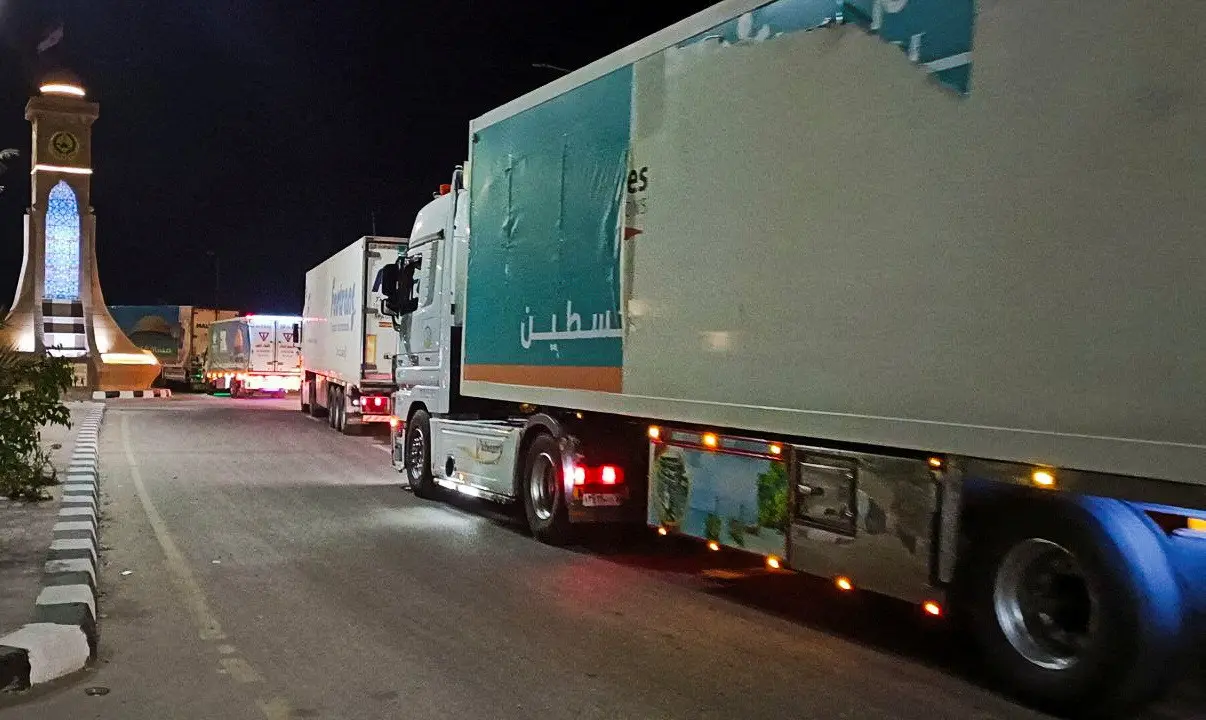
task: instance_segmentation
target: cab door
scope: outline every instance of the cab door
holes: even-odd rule
[[[439,387],[441,372],[441,347],[445,339],[445,325],[451,321],[448,302],[444,301],[442,269],[449,244],[446,225],[450,219],[451,195],[446,195],[436,201],[439,205],[427,208],[416,223],[406,255],[407,260],[415,266],[409,297],[417,301],[414,311],[400,318],[401,350],[397,359],[399,384],[423,387]]]

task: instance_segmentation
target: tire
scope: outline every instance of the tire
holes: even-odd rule
[[[565,494],[563,461],[559,443],[552,435],[542,434],[531,443],[526,454],[523,475],[519,483],[528,524],[533,536],[542,542],[552,545],[564,545],[572,540],[572,526],[569,521]]]
[[[336,427],[338,409],[336,404],[337,396],[335,386],[328,385],[327,388],[328,407],[327,414],[328,426],[333,429]]]
[[[1042,500],[1015,504],[989,518],[961,568],[956,597],[966,605],[968,627],[990,671],[1003,684],[1028,703],[1059,714],[1098,717],[1117,717],[1150,700],[1162,690],[1179,649],[1183,612],[1177,582],[1160,541],[1145,520],[1119,501],[1083,497],[1077,501],[1057,502]]]
[[[317,393],[316,382],[310,382],[308,385],[308,394],[309,400],[308,407],[310,416],[314,418],[321,418],[323,413],[323,409],[317,402]]]
[[[418,497],[426,499],[436,499],[438,493],[430,468],[431,439],[430,420],[428,413],[422,409],[417,409],[406,424],[403,448],[403,458],[405,470],[412,492]]]
[[[335,427],[336,431],[342,434],[346,434],[347,426],[347,399],[344,389],[337,387],[335,391],[336,412]]]
[[[230,385],[230,395],[232,399],[238,399],[242,397],[241,392],[241,382],[237,381],[232,381]]]

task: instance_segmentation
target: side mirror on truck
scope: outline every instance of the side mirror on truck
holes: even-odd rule
[[[381,310],[384,314],[394,317],[403,316],[414,312],[418,307],[418,298],[412,297],[415,272],[421,267],[422,257],[415,257],[402,259],[398,264],[385,266],[382,270],[381,279],[381,290],[384,297],[381,303]]]
[[[399,282],[400,269],[398,264],[389,264],[382,268],[379,276],[380,290],[384,298],[381,302],[381,312],[386,315],[395,316],[400,314]]]

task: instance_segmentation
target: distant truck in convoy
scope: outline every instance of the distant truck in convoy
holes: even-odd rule
[[[405,239],[389,237],[362,237],[308,272],[306,276],[302,334],[303,379],[300,396],[301,410],[317,417],[326,416],[330,426],[343,433],[352,433],[372,423],[386,428],[392,415],[394,384],[392,360],[398,344],[397,334],[391,318],[380,313],[381,290],[380,277],[385,267],[393,267],[406,247]]]
[[[111,314],[126,334],[136,345],[155,354],[162,366],[160,381],[166,386],[178,389],[197,389],[204,386],[203,365],[209,343],[208,336],[210,325],[217,320],[238,317],[239,312],[234,310],[218,310],[193,306],[157,305],[119,305],[108,307]]]
[[[236,398],[267,394],[283,397],[289,392],[299,390],[301,382],[301,364],[298,339],[302,319],[296,316],[249,315],[215,322],[210,326],[210,341],[204,370],[205,378],[212,391],[227,391]]]
[[[1206,2],[1113,0],[1087,11],[1077,4],[993,3],[976,16],[973,0],[727,1],[480,117],[469,128],[469,162],[418,215],[403,259],[384,274],[384,308],[398,326],[393,461],[420,498],[447,492],[521,504],[536,539],[567,543],[579,524],[638,519],[661,533],[762,555],[768,567],[827,576],[842,592],[872,591],[915,603],[920,613],[959,620],[989,668],[1016,695],[1048,708],[1091,714],[1122,713],[1151,697],[1175,669],[1180,650],[1200,643],[1206,600],[1206,281],[1206,205],[1195,191],[1206,186],[1206,111],[1197,68],[1206,62]]]

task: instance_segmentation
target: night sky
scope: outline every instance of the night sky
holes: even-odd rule
[[[17,147],[23,155],[0,181],[9,188],[0,196],[0,304],[10,305],[22,259],[22,212],[29,202],[29,126],[22,114],[45,63],[58,62],[76,71],[101,109],[94,131],[93,199],[102,287],[108,304],[213,304],[215,295],[214,250],[220,257],[220,306],[252,312],[300,312],[305,271],[371,229],[374,211],[379,235],[407,235],[415,213],[466,156],[468,121],[559,76],[557,71],[531,66],[540,62],[573,70],[712,4],[714,0],[579,0],[555,3],[377,0],[0,0],[0,148]],[[40,57],[35,46],[62,20],[65,30],[63,43]]]

